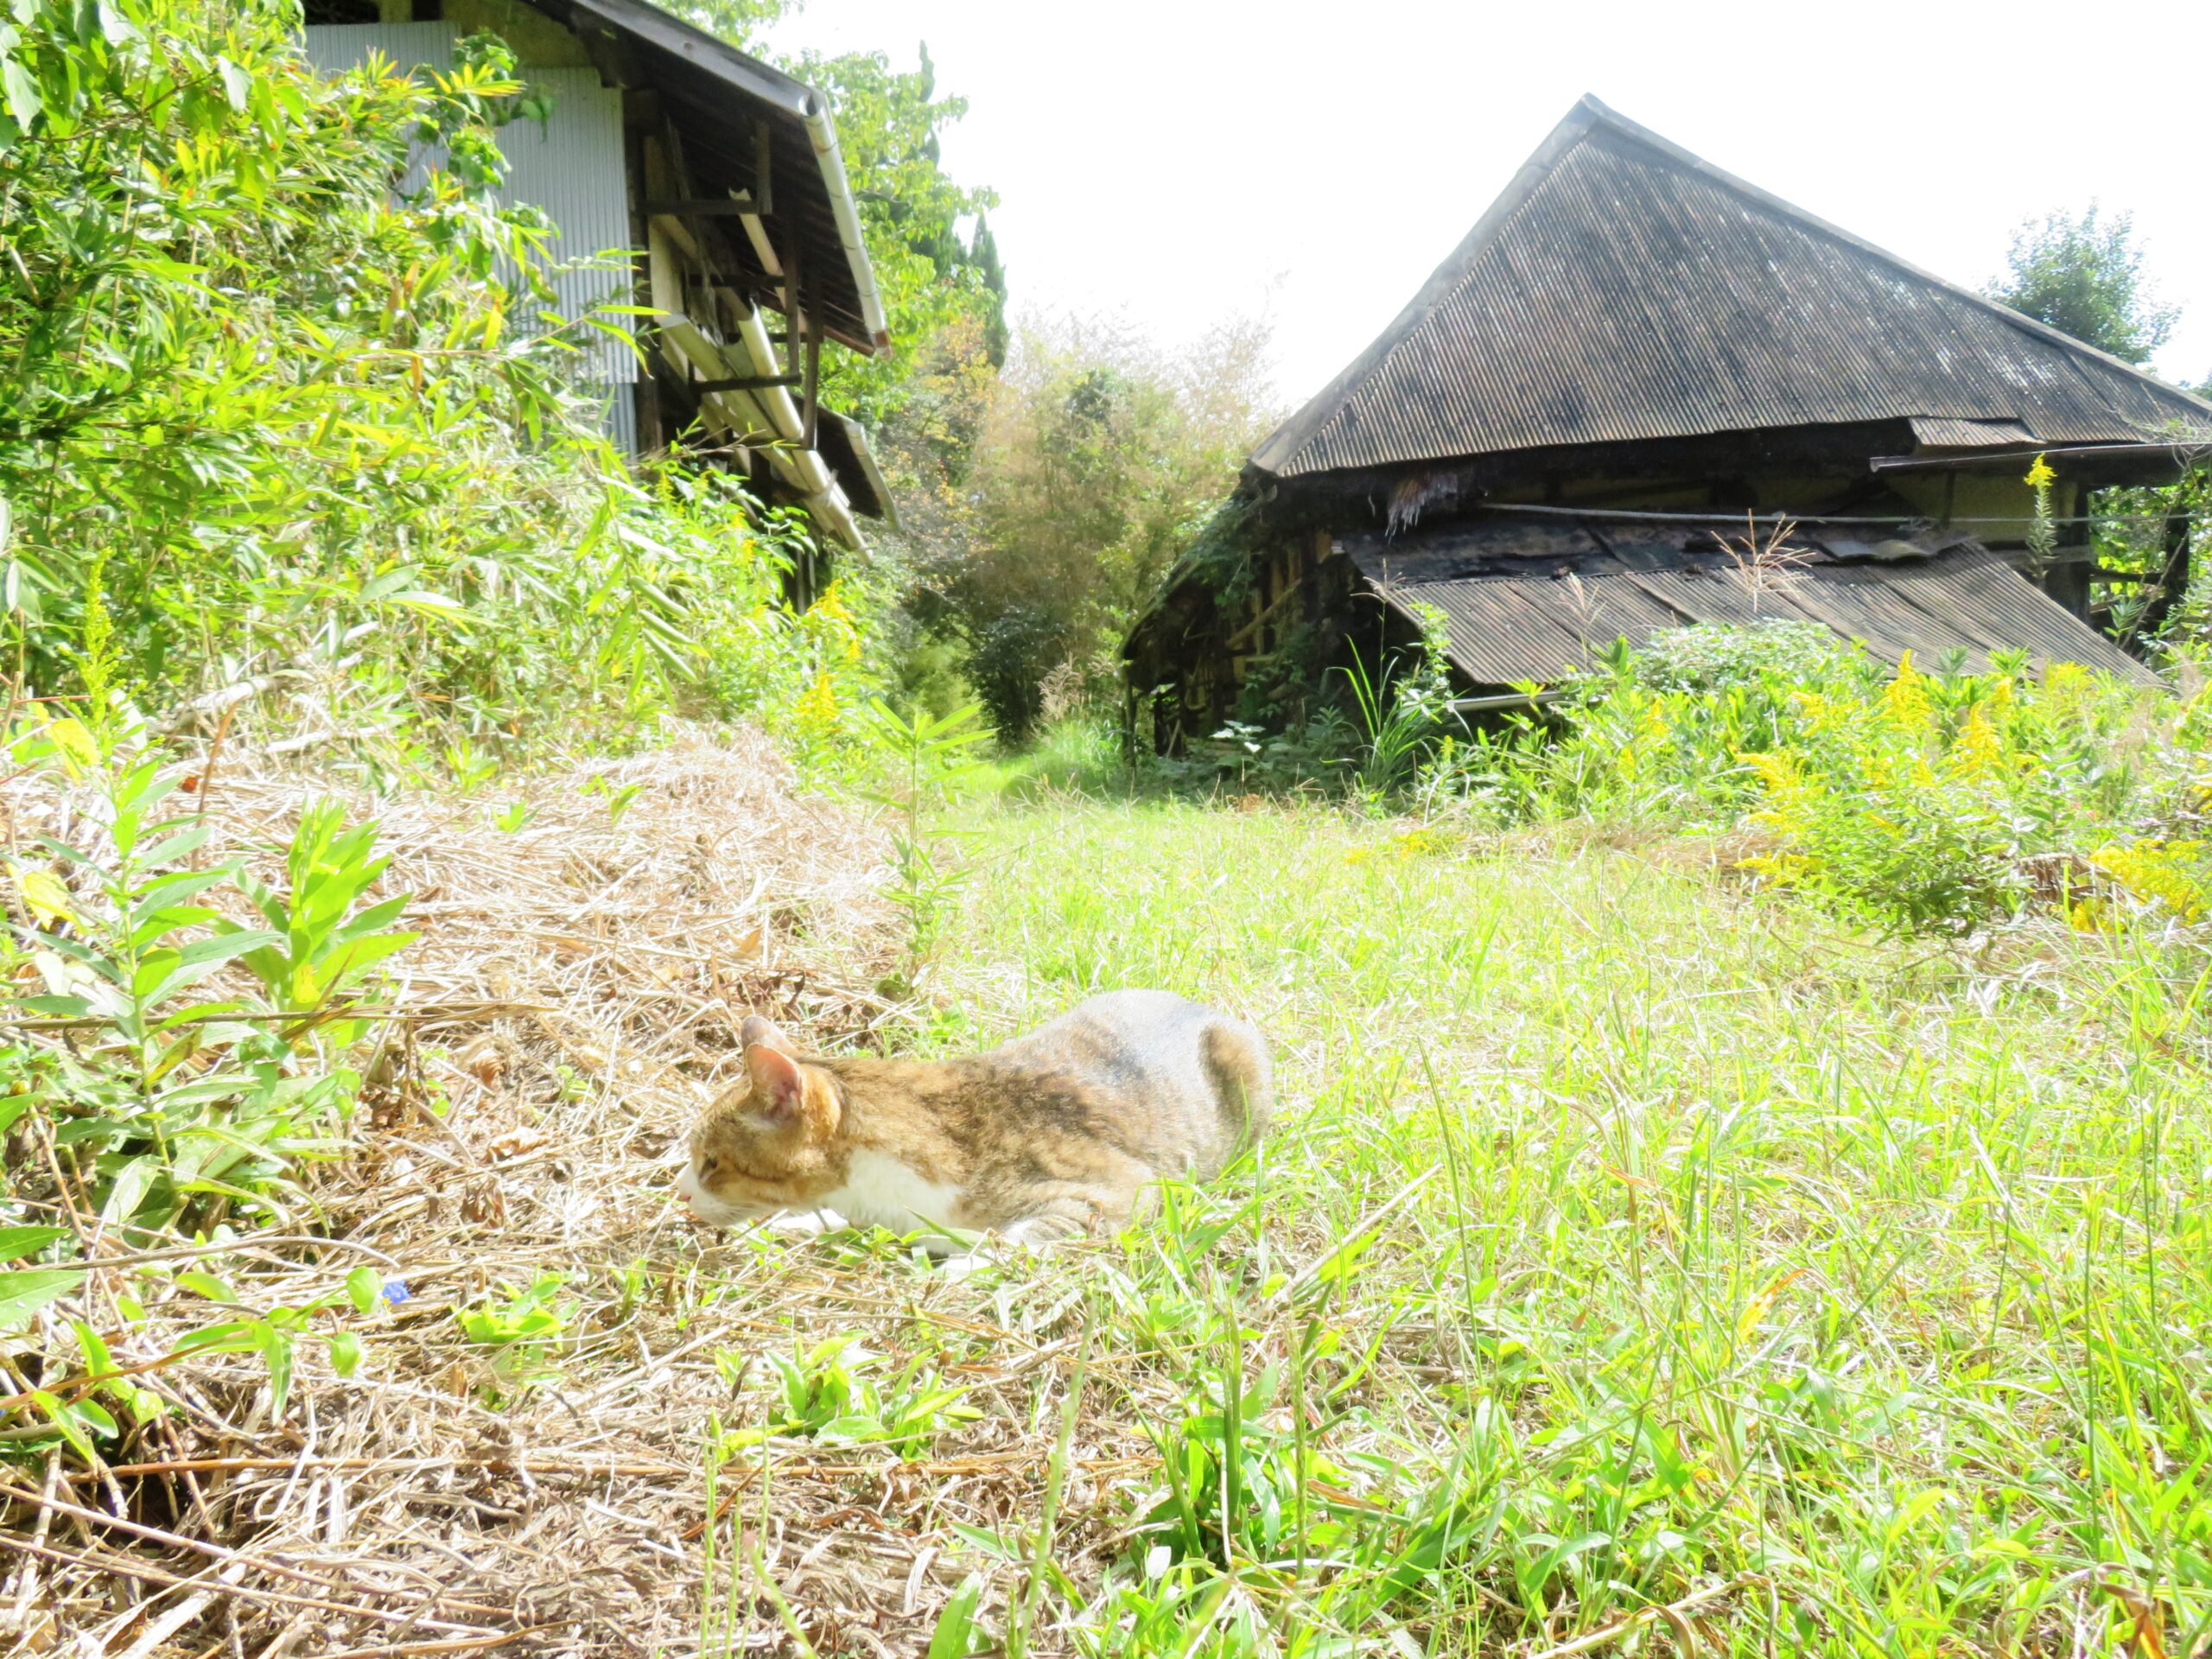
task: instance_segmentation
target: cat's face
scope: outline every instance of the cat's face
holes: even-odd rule
[[[779,1028],[754,1015],[745,1020],[746,1076],[715,1102],[692,1134],[690,1160],[676,1187],[696,1217],[714,1226],[738,1225],[789,1210],[811,1209],[838,1184],[830,1150],[841,1117],[836,1086],[827,1074],[798,1061]]]

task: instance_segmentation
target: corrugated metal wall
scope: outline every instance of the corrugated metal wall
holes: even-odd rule
[[[545,124],[520,120],[501,129],[497,137],[511,168],[502,199],[536,206],[547,213],[560,230],[550,251],[564,265],[587,262],[612,252],[618,257],[614,266],[563,270],[553,277],[561,316],[574,319],[601,303],[626,296],[632,281],[627,261],[618,257],[630,243],[620,93],[602,85],[591,68],[531,68],[524,73],[531,85],[550,92],[553,111]],[[606,384],[626,385],[637,378],[636,356],[619,343],[601,337],[587,349],[588,376]]]
[[[541,207],[559,228],[550,251],[556,261],[579,267],[555,273],[556,309],[565,320],[579,317],[598,304],[626,296],[631,278],[627,263],[619,257],[630,242],[620,92],[601,85],[596,72],[588,68],[524,67],[524,79],[550,94],[553,110],[546,124],[520,120],[499,130],[497,139],[510,167],[501,200]],[[359,66],[376,51],[403,68],[450,65],[454,37],[451,25],[437,22],[375,25],[317,25],[305,29],[305,56],[316,68],[333,74]],[[626,453],[636,448],[634,410],[628,388],[639,375],[636,356],[618,341],[588,334],[580,337],[583,378],[609,389],[607,430]],[[611,251],[619,257],[595,267],[587,263]]]

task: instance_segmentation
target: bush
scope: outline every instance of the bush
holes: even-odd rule
[[[497,208],[495,128],[535,107],[502,44],[475,36],[450,74],[318,76],[296,51],[296,5],[257,0],[228,6],[24,0],[4,48],[10,84],[0,133],[0,594],[12,657],[33,696],[87,690],[77,647],[96,613],[111,630],[113,688],[204,728],[265,702],[292,734],[391,733],[430,719],[478,738],[632,729],[662,709],[793,697],[821,665],[789,645],[776,604],[801,523],[762,512],[729,478],[674,468],[637,480],[599,435],[597,404],[572,382],[576,343],[607,321],[562,324],[542,309],[547,226],[535,210]],[[426,147],[446,159],[415,181]]]
[[[1739,868],[1891,928],[1958,931],[2015,912],[2037,893],[2060,900],[2082,921],[2114,915],[2120,903],[2189,923],[2202,915],[2203,750],[2212,719],[2069,664],[2053,664],[2038,684],[2017,657],[1984,675],[1923,672],[1908,657],[1894,672],[1816,629],[1770,624],[1754,630],[1691,629],[1655,637],[1643,651],[1616,650],[1545,721],[1528,717],[1432,763],[1427,787],[1478,803],[1508,821],[1593,817],[1669,828],[1749,832],[1755,844]]]

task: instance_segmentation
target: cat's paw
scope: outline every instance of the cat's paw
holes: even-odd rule
[[[764,1224],[770,1230],[796,1237],[810,1237],[845,1229],[849,1224],[835,1211],[827,1210],[780,1211]]]
[[[951,1281],[963,1281],[974,1275],[980,1268],[999,1265],[988,1252],[979,1249],[969,1249],[946,1256],[942,1260],[941,1271],[945,1279]]]

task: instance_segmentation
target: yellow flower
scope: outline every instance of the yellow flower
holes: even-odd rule
[[[2212,868],[2204,857],[2207,844],[2202,841],[2150,839],[2130,846],[2109,846],[2092,855],[2091,863],[2112,876],[2136,899],[2159,902],[2185,922],[2195,923],[2212,912]]]
[[[810,686],[798,701],[797,713],[802,730],[810,737],[817,740],[837,729],[841,722],[841,711],[834,683],[828,673],[817,673]]]
[[[1952,757],[1953,769],[1960,777],[1971,779],[1986,777],[1999,771],[2003,759],[2002,745],[1982,703],[1975,704],[1961,728]]]
[[[1902,730],[1915,734],[1923,731],[1932,717],[1933,706],[1926,689],[1924,677],[1914,668],[1910,648],[1901,657],[1896,677],[1883,694],[1884,708],[1891,723]]]
[[[2056,474],[2048,464],[2044,456],[2038,454],[2024,480],[2031,487],[2040,490],[2047,487],[2056,480]]]

